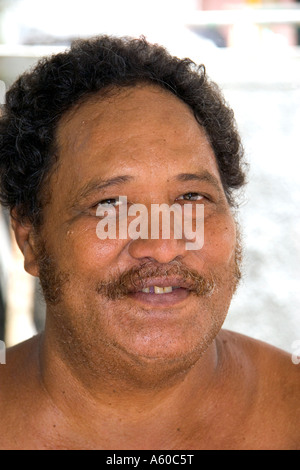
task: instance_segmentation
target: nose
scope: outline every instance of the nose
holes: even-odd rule
[[[134,259],[150,258],[158,263],[169,263],[177,258],[181,258],[185,254],[186,250],[185,245],[185,241],[181,239],[143,239],[139,238],[130,242],[129,249],[129,253]]]
[[[143,211],[144,207],[137,209],[142,215],[140,221],[140,236],[136,236],[136,232],[131,233],[131,222],[127,232],[132,238],[128,247],[129,255],[135,259],[150,258],[158,263],[169,263],[179,257],[181,258],[185,255],[187,247],[184,230],[183,229],[184,222],[182,208],[179,204],[171,207],[166,203],[162,204],[152,203],[145,208],[148,209]]]

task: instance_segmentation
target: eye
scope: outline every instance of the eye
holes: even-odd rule
[[[204,197],[204,196],[198,193],[190,192],[178,197],[177,199],[179,200],[192,201],[198,201],[203,199]]]
[[[119,199],[117,198],[110,198],[101,201],[97,203],[96,207],[102,206],[103,208],[108,207],[108,208],[112,206],[115,207],[119,205],[120,203]]]
[[[106,216],[111,216],[113,217],[116,213],[116,211],[122,203],[122,201],[120,201],[119,197],[115,198],[108,198],[100,201],[91,208],[92,213],[98,217],[103,217],[106,213]]]

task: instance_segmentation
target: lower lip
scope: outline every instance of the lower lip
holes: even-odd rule
[[[129,294],[129,297],[146,305],[165,306],[171,306],[183,301],[192,293],[188,290],[183,288],[179,288],[169,293],[157,294],[140,292]]]

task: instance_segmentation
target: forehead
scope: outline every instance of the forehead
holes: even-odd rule
[[[171,171],[172,166],[183,168],[203,165],[218,177],[218,172],[214,154],[203,129],[197,122],[191,109],[182,101],[174,95],[158,86],[146,85],[142,84],[134,87],[117,90],[104,96],[100,93],[92,96],[85,102],[76,106],[63,117],[58,127],[57,140],[59,151],[61,171],[65,174],[73,174],[73,180],[88,178],[96,172],[113,174],[116,167],[131,171],[133,167],[141,169],[146,166],[149,171],[162,170],[162,164]]]
[[[196,122],[191,110],[187,105],[171,93],[157,86],[143,85],[138,85],[134,87],[112,90],[107,95],[95,94],[82,103],[77,105],[63,117],[59,125],[57,134],[59,146],[63,151],[71,148],[76,151],[86,145],[93,143],[94,138],[99,137],[99,141],[104,145],[119,138],[133,136],[135,132],[146,128],[146,133],[150,138],[151,132],[156,123],[160,126],[169,122],[175,134],[180,129],[185,121],[184,134],[188,125],[196,126]],[[159,136],[156,128],[155,135]]]

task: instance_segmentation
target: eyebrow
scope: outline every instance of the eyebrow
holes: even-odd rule
[[[129,175],[121,175],[107,179],[102,179],[98,178],[95,180],[89,181],[86,185],[82,187],[78,193],[76,194],[75,198],[70,205],[73,207],[77,205],[81,201],[85,199],[90,196],[93,192],[99,191],[111,186],[117,186],[134,180],[135,178]]]
[[[118,186],[135,180],[135,177],[128,175],[119,175],[105,180],[101,179],[93,180],[89,182],[84,186],[80,190],[73,201],[70,205],[73,207],[77,205],[81,201],[85,199],[90,196],[93,192],[99,191],[112,186]],[[173,181],[186,182],[190,181],[207,182],[215,187],[218,192],[221,192],[220,184],[217,178],[207,171],[205,171],[198,173],[183,173],[176,175],[173,179]]]
[[[221,190],[221,185],[217,178],[209,172],[206,169],[205,171],[198,173],[184,173],[178,174],[175,178],[175,180],[185,182],[191,181],[206,182],[210,184],[215,187],[215,188],[220,194]]]

